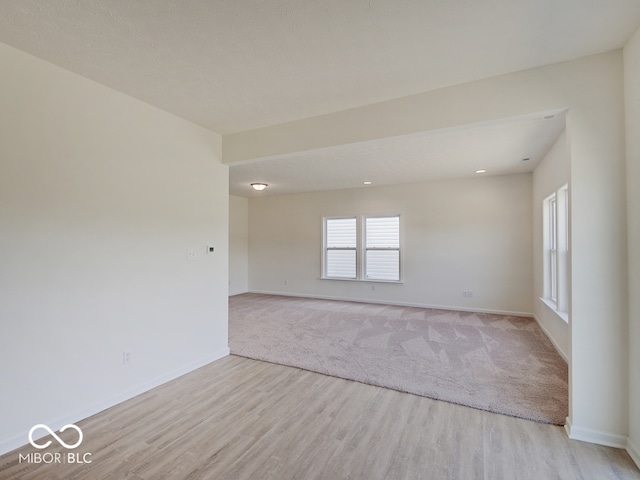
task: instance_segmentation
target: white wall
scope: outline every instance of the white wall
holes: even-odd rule
[[[567,108],[567,136],[571,159],[571,193],[572,268],[571,320],[569,433],[573,438],[620,446],[626,445],[629,426],[628,299],[626,207],[624,96],[622,51],[612,52],[511,74],[291,123],[225,136],[223,146],[226,163],[278,154],[461,125],[562,108]]]
[[[629,401],[630,411],[629,452],[640,467],[640,28],[628,43],[624,50],[625,74],[626,138],[627,158],[626,164],[627,184],[628,240],[629,256],[628,260],[629,280],[629,346],[630,350],[629,359],[629,374],[630,392]]]
[[[0,43],[0,47],[0,299],[0,453],[27,443],[28,430],[38,422],[57,428],[70,421],[75,421],[228,353],[227,316],[228,168],[220,163],[221,136]],[[204,255],[207,242],[216,246],[216,254]],[[131,363],[123,366],[123,351],[131,352]],[[193,249],[197,258],[187,261],[187,249]],[[85,439],[95,432],[84,431]]]
[[[229,199],[229,295],[234,295],[248,292],[248,199],[231,195]]]
[[[542,206],[544,199],[569,182],[570,174],[569,168],[570,162],[566,136],[566,132],[563,132],[537,166],[533,173],[533,260],[534,288],[533,293],[534,311],[535,317],[561,354],[567,360],[569,356],[570,336],[568,323],[554,312],[550,307],[540,300],[543,295],[543,213]]]
[[[271,292],[465,309],[522,313],[531,313],[532,265],[531,174],[483,177],[466,179],[293,195],[250,198],[250,291]],[[403,284],[377,283],[321,279],[322,216],[400,214],[403,240]],[[473,298],[463,298],[462,290],[473,290]]]

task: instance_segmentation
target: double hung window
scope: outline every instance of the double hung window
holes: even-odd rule
[[[325,265],[324,276],[334,278],[356,279],[357,253],[357,232],[356,217],[349,218],[329,218],[325,220]]]
[[[549,196],[543,202],[543,300],[555,310],[562,313],[568,311],[569,291],[569,208],[568,186],[565,185]]]
[[[401,253],[400,230],[400,215],[391,216],[370,216],[333,218],[329,217],[324,219],[323,258],[323,278],[399,282],[400,278]]]
[[[400,281],[400,241],[399,216],[392,216],[390,217],[365,217],[364,220],[365,225],[364,230],[364,248],[365,252],[364,267],[364,275],[366,279],[373,280]]]

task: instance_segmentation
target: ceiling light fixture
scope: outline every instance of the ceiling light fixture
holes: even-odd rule
[[[486,170],[484,169],[478,169],[480,170],[476,170],[475,173],[477,174],[481,174],[486,173]]]
[[[260,191],[264,190],[268,185],[265,183],[251,183],[251,185],[255,190]]]
[[[363,184],[366,185],[370,185],[373,183],[370,181],[364,181]]]

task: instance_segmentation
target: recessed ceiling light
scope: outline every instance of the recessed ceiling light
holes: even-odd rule
[[[264,190],[268,185],[265,183],[251,183],[251,185],[255,190],[260,191]]]
[[[484,169],[479,169],[474,172],[477,174],[481,174],[486,173],[486,170]]]
[[[370,185],[373,183],[370,181],[364,181],[363,184],[366,185]]]

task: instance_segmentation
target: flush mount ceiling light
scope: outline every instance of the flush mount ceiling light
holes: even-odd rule
[[[364,181],[363,184],[366,185],[370,185],[373,183],[370,181]]]
[[[251,183],[251,185],[255,190],[260,191],[264,190],[268,185],[265,183]]]
[[[484,169],[479,169],[474,172],[477,174],[481,174],[486,173],[486,170]]]

